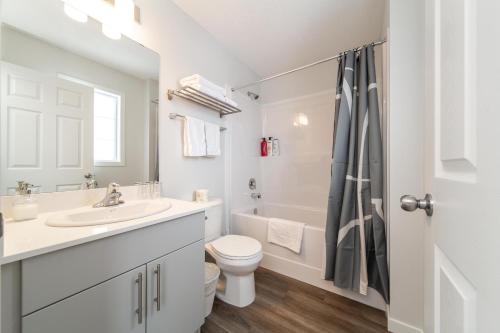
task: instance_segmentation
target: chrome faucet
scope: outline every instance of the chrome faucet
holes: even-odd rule
[[[98,184],[95,178],[95,174],[89,173],[88,173],[84,175],[84,177],[86,180],[82,185],[82,189],[96,189],[98,185]]]
[[[104,198],[100,201],[94,204],[93,207],[96,208],[114,206],[124,203],[124,201],[120,199],[123,193],[119,192],[120,185],[118,184],[113,182],[108,185],[107,192]]]

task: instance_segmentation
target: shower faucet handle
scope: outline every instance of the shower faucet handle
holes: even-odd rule
[[[257,193],[253,192],[255,193],[251,193],[251,195],[250,195],[252,199],[257,200],[262,198],[262,194],[261,193]]]
[[[249,181],[248,185],[250,190],[255,190],[257,185],[256,186],[256,182],[255,178],[250,178]]]

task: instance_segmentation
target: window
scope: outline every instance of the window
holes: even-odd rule
[[[97,165],[118,165],[123,163],[121,142],[122,138],[121,113],[121,96],[110,92],[98,89],[94,89],[94,163]]]

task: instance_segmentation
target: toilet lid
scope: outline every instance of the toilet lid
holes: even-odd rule
[[[241,259],[250,258],[256,255],[261,252],[262,248],[260,242],[252,238],[246,236],[234,235],[227,235],[215,240],[211,243],[212,247],[220,256],[228,258],[234,258]]]

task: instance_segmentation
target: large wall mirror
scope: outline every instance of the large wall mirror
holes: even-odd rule
[[[158,179],[157,138],[158,87],[159,55],[122,35],[119,39],[108,38],[102,32],[102,24],[90,18],[85,22],[77,22],[64,13],[62,1],[2,0],[1,53],[0,174],[0,195],[14,194],[18,181],[25,181],[34,185],[34,192],[46,192],[65,191],[107,186],[111,181],[124,185],[131,185],[139,181],[149,181]]]

